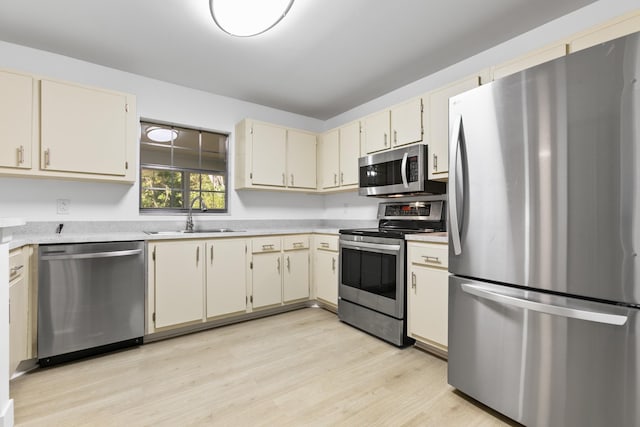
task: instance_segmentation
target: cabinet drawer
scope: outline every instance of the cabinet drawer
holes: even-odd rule
[[[24,248],[15,249],[9,252],[9,281],[12,281],[21,277],[25,275],[26,262],[25,255],[23,249]]]
[[[417,264],[442,268],[448,268],[448,246],[444,244],[430,243],[412,243],[408,245],[409,249],[409,259],[412,264]]]
[[[305,249],[309,248],[309,235],[297,235],[295,236],[284,236],[283,240],[284,251],[290,250]]]
[[[317,235],[315,238],[315,245],[316,249],[325,250],[338,252],[338,243],[339,237],[332,235]]]
[[[270,252],[281,251],[281,237],[273,237],[268,237],[256,238],[252,239],[252,253]]]

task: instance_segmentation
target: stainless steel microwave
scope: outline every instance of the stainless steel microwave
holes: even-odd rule
[[[373,154],[359,158],[359,194],[366,196],[386,197],[425,194],[445,194],[447,183],[427,180],[428,145],[422,144],[416,144],[391,150]]]

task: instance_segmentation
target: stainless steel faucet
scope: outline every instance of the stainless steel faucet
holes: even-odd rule
[[[193,222],[192,211],[195,201],[200,200],[201,203],[200,208],[202,212],[206,212],[207,211],[207,207],[202,197],[203,196],[198,196],[191,200],[189,207],[186,225],[186,231],[189,232],[193,232],[194,223]]]

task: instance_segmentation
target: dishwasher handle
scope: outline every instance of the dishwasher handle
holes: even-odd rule
[[[71,254],[62,254],[58,253],[54,255],[47,255],[43,254],[39,259],[46,260],[58,260],[81,259],[86,259],[109,258],[129,256],[136,255],[142,253],[142,249],[135,249],[131,250],[110,251],[98,252],[87,253]]]

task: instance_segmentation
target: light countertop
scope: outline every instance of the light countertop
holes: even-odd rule
[[[448,243],[448,236],[447,232],[436,232],[432,233],[423,233],[409,234],[405,236],[405,240],[409,242],[413,241],[418,242],[447,243]]]

